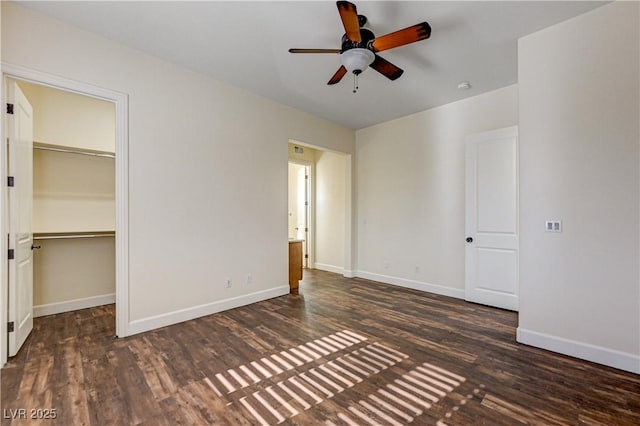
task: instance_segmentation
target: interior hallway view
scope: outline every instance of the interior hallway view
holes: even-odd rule
[[[640,424],[640,376],[514,343],[518,314],[451,298],[321,271],[308,270],[300,286],[300,296],[288,295],[122,339],[114,339],[113,305],[37,318],[34,329],[24,348],[3,370],[2,406],[6,408],[27,407],[57,407],[57,418],[49,424],[71,425],[151,424],[156,425],[194,424],[269,425],[277,423],[343,425],[365,424],[510,425],[519,423],[552,425],[581,424]],[[2,424],[13,424],[5,417]]]

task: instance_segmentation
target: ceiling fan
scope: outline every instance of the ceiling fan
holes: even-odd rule
[[[378,37],[371,31],[363,27],[367,22],[367,18],[363,15],[358,15],[355,5],[347,1],[337,1],[337,7],[346,32],[342,37],[342,49],[307,49],[295,48],[289,49],[289,53],[328,53],[339,54],[342,64],[338,70],[328,82],[329,85],[336,84],[349,72],[354,74],[354,94],[357,90],[357,76],[363,72],[368,66],[379,72],[391,80],[395,80],[403,74],[403,70],[382,58],[376,53],[429,38],[431,34],[431,28],[426,21],[413,26]]]

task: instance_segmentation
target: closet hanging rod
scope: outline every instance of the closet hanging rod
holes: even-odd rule
[[[84,234],[70,235],[72,234],[66,235],[56,235],[38,236],[34,236],[32,240],[42,240],[63,239],[67,239],[90,238],[111,237],[115,237],[115,233],[108,234]]]
[[[36,149],[49,151],[67,153],[83,155],[99,157],[110,158],[115,159],[115,154],[86,151],[75,150],[62,148],[52,147],[47,146],[33,145],[33,148]]]

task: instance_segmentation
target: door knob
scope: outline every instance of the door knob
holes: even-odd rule
[[[41,246],[39,245],[37,246],[32,244],[31,246],[31,250],[37,249],[41,249]]]
[[[473,238],[471,237],[467,237],[466,240],[467,243],[471,243],[473,242]]]

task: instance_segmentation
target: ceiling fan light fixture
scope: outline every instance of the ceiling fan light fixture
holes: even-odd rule
[[[360,74],[362,72],[375,60],[375,54],[371,51],[365,48],[353,48],[343,52],[340,56],[342,64],[350,73]]]

